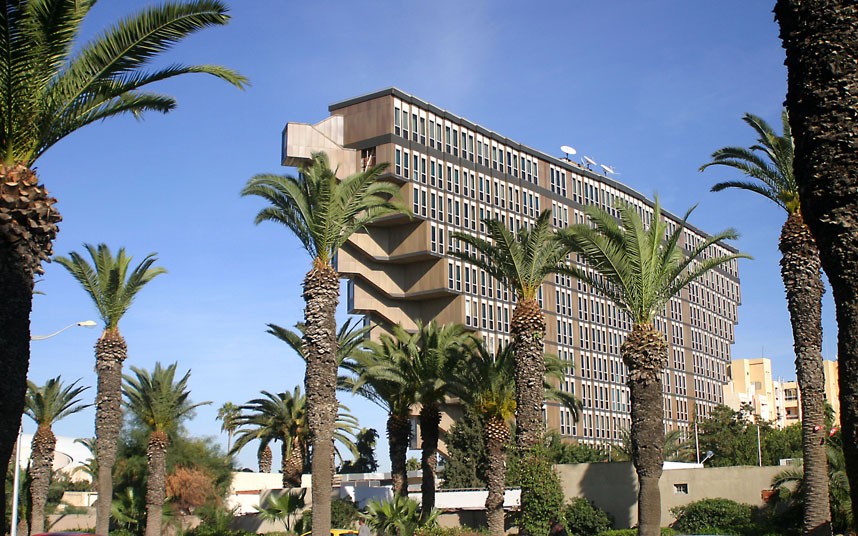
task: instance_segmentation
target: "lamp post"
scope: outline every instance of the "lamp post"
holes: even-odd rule
[[[22,444],[23,424],[20,424],[16,445],[15,466],[13,472],[13,489],[10,535],[16,536],[18,523],[18,507],[20,499],[20,471]],[[92,320],[87,320],[71,324],[59,330],[47,335],[32,335],[29,340],[34,341],[44,340],[55,336],[73,327],[94,327],[97,323]]]

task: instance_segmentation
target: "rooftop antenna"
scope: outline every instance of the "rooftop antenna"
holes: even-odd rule
[[[591,166],[595,166],[599,164],[589,157],[585,155],[582,159],[582,164],[586,166],[588,170],[591,169]]]
[[[606,174],[618,175],[618,174],[612,166],[601,164],[600,167],[604,170]]]
[[[571,161],[570,156],[570,155],[574,155],[577,154],[577,150],[572,147],[568,145],[561,145],[560,150],[566,155],[565,158],[567,161]]]

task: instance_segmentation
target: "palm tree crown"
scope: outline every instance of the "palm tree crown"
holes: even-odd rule
[[[711,155],[712,161],[700,167],[700,171],[718,165],[730,167],[738,170],[757,181],[731,181],[719,182],[711,188],[715,192],[730,188],[739,188],[757,193],[771,200],[783,208],[790,214],[800,211],[798,188],[793,172],[794,145],[787,111],[783,110],[781,115],[783,127],[782,135],[777,135],[769,124],[758,116],[747,113],[742,118],[758,135],[757,143],[749,148],[731,146],[719,149]]]
[[[558,240],[575,252],[582,254],[592,269],[583,269],[573,265],[567,268],[570,273],[630,313],[634,324],[650,323],[672,297],[676,296],[683,288],[712,269],[737,258],[751,258],[744,253],[729,253],[722,255],[703,256],[704,251],[717,242],[737,238],[737,233],[732,229],[710,236],[685,252],[680,242],[687,220],[694,208],[688,211],[678,226],[671,233],[663,219],[659,202],[657,197],[654,205],[651,225],[647,229],[634,206],[626,205],[621,208],[619,223],[610,213],[596,206],[589,206],[584,209],[593,225],[584,223],[571,226],[559,232]]]
[[[81,285],[94,302],[101,318],[105,324],[105,331],[116,330],[120,320],[128,310],[139,290],[157,276],[166,272],[165,268],[152,266],[157,260],[154,253],[147,255],[142,262],[128,272],[133,258],[125,254],[125,248],[120,248],[114,257],[107,245],[103,244],[96,246],[86,244],[84,245],[92,261],[92,265],[79,253],[71,252],[68,257],[56,257],[56,262],[65,267]]]
[[[54,423],[68,416],[79,412],[91,406],[91,404],[82,404],[78,398],[89,386],[77,386],[79,379],[65,386],[59,376],[47,381],[44,386],[39,386],[29,380],[24,412],[38,424],[50,427]]]
[[[546,276],[561,270],[565,265],[567,250],[553,240],[554,232],[551,226],[551,210],[544,210],[531,228],[523,227],[513,234],[501,221],[494,219],[484,219],[490,241],[464,233],[454,233],[455,238],[472,246],[477,250],[478,254],[456,251],[450,251],[452,255],[469,262],[480,268],[499,281],[512,286],[522,299],[536,299],[538,290]]]
[[[125,375],[123,391],[125,395],[128,407],[136,418],[151,432],[158,432],[168,434],[175,432],[180,422],[184,419],[192,416],[195,409],[200,406],[209,404],[212,402],[192,403],[189,399],[188,381],[190,377],[190,369],[181,379],[175,380],[177,362],[164,368],[159,361],[152,372],[135,367],[130,367],[134,375]]]
[[[399,191],[394,184],[376,180],[388,165],[381,164],[338,181],[335,170],[330,169],[327,154],[319,152],[313,154],[310,162],[301,167],[299,177],[262,174],[253,176],[242,191],[243,196],[253,195],[261,197],[271,204],[256,215],[255,222],[271,221],[283,224],[293,232],[314,261],[326,266],[330,264],[337,251],[352,234],[378,218],[392,213],[407,213],[409,209],[390,199],[398,197]]]
[[[5,73],[0,82],[0,156],[6,165],[21,164],[29,167],[53,144],[81,127],[109,117],[129,113],[139,118],[146,111],[168,112],[177,105],[173,97],[141,90],[149,84],[188,73],[207,73],[242,88],[247,80],[234,71],[215,65],[174,65],[148,70],[149,62],[186,37],[207,27],[225,24],[229,18],[222,2],[215,0],[197,0],[189,2],[169,2],[149,8],[121,21],[92,41],[81,46],[75,44],[83,23],[96,0],[15,0],[6,3],[0,12],[0,26],[7,37],[0,42],[0,71]]]

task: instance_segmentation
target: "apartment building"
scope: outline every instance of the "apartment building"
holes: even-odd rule
[[[774,379],[772,373],[772,361],[766,357],[753,359],[734,359],[728,367],[729,382],[725,388],[725,404],[737,411],[742,404],[750,404],[759,417],[770,422],[777,427],[782,428],[801,421],[801,393],[796,380]],[[840,413],[837,360],[823,360],[825,400],[832,406],[835,422],[839,422]]]
[[[477,268],[448,255],[448,250],[468,247],[451,238],[455,230],[486,238],[483,218],[497,218],[514,231],[531,224],[542,210],[550,209],[555,227],[585,221],[584,206],[597,205],[616,214],[617,203],[633,204],[645,220],[652,220],[652,200],[587,165],[544,153],[397,89],[391,88],[330,105],[330,116],[315,124],[289,122],[283,132],[283,165],[297,166],[315,151],[326,151],[342,177],[382,161],[391,164],[382,178],[401,186],[401,195],[413,208],[414,218],[391,217],[354,236],[338,253],[338,269],[348,280],[348,309],[383,325],[398,323],[413,329],[415,320],[461,323],[481,335],[491,347],[509,342],[509,327],[515,298],[512,291]],[[631,327],[629,318],[613,304],[570,276],[554,276],[545,281],[538,296],[547,320],[546,350],[569,362],[568,374],[559,387],[583,400],[584,412],[575,422],[568,411],[547,403],[545,410],[546,424],[568,438],[592,444],[616,442],[629,426],[629,394],[619,348]],[[670,343],[670,359],[665,377],[665,428],[686,430],[696,415],[705,416],[715,404],[722,403],[740,296],[738,268],[735,260],[689,286],[656,318],[656,324]],[[689,225],[682,236],[685,247],[693,247],[708,235]],[[716,244],[709,249],[712,255],[733,251],[728,245]],[[669,227],[675,229],[679,219],[665,212]]]

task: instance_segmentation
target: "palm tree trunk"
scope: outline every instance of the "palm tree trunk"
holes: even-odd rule
[[[407,452],[411,432],[410,421],[407,416],[390,414],[387,421],[387,429],[389,452],[391,462],[392,484],[394,497],[399,496],[407,497],[408,493],[407,462]]]
[[[303,454],[303,447],[299,444],[293,444],[290,450],[285,442],[284,442],[281,448],[282,465],[283,485],[284,488],[301,487],[301,480],[304,463]]]
[[[266,446],[258,451],[258,467],[260,473],[271,473],[272,467],[272,453],[270,447],[266,445]]]
[[[822,338],[821,312],[824,287],[822,282],[818,248],[808,228],[804,223],[800,213],[790,215],[782,230],[780,244],[782,254],[781,271],[786,290],[794,341],[796,372],[801,395],[802,417],[803,481],[804,500],[803,532],[808,535],[827,536],[832,535],[828,485],[828,470],[825,439],[827,435],[825,424],[825,403],[823,361],[821,352]]]
[[[307,416],[312,448],[312,524],[313,536],[329,536],[331,525],[331,504],[333,464],[333,432],[338,409],[336,390],[338,364],[336,358],[337,347],[335,313],[339,295],[339,280],[337,272],[330,266],[314,260],[313,267],[304,279],[305,320],[304,347],[307,360],[305,379],[305,387],[307,402]]]
[[[148,472],[146,502],[147,518],[145,532],[145,536],[160,536],[162,532],[162,519],[166,493],[166,459],[168,440],[166,433],[159,431],[151,433],[147,448],[147,466]]]
[[[829,279],[836,307],[841,415],[844,454],[851,492],[853,511],[858,511],[858,267],[858,208],[855,193],[858,188],[858,154],[855,149],[855,137],[858,130],[858,46],[858,9],[852,0],[778,0],[774,11],[780,25],[788,72],[787,104],[795,146],[795,175],[799,187],[803,216],[818,245],[822,265]]]
[[[30,471],[31,482],[30,486],[31,508],[31,529],[33,533],[40,533],[45,531],[45,506],[47,499],[56,442],[56,438],[51,430],[50,426],[39,425],[32,441],[32,449]]]
[[[96,503],[96,534],[108,534],[113,491],[112,472],[116,459],[116,447],[122,422],[121,399],[122,365],[127,356],[127,347],[124,339],[117,330],[106,330],[95,346],[97,381],[96,412],[96,451],[98,470],[97,490],[99,499]]]
[[[634,324],[632,331],[621,346],[621,356],[628,369],[628,385],[630,389],[632,460],[636,470],[639,484],[638,501],[638,524],[640,536],[659,536],[661,507],[659,480],[663,470],[664,454],[663,395],[662,374],[668,360],[668,345],[663,335],[649,323]]]
[[[435,507],[435,493],[437,462],[437,452],[439,437],[439,429],[441,417],[439,409],[436,404],[422,406],[419,417],[422,441],[421,448],[421,463],[422,477],[421,492],[422,498],[421,515],[425,520]]]
[[[488,529],[491,536],[503,536],[505,532],[505,514],[503,508],[506,475],[505,454],[506,444],[509,438],[509,428],[506,422],[500,417],[493,417],[486,422],[484,438],[486,446],[488,467],[486,473],[488,494],[485,505]]]
[[[510,327],[515,351],[516,420],[516,443],[519,450],[528,449],[538,444],[544,430],[542,407],[544,400],[544,391],[543,380],[545,372],[544,351],[545,321],[537,301],[532,299],[520,299],[514,311]]]

